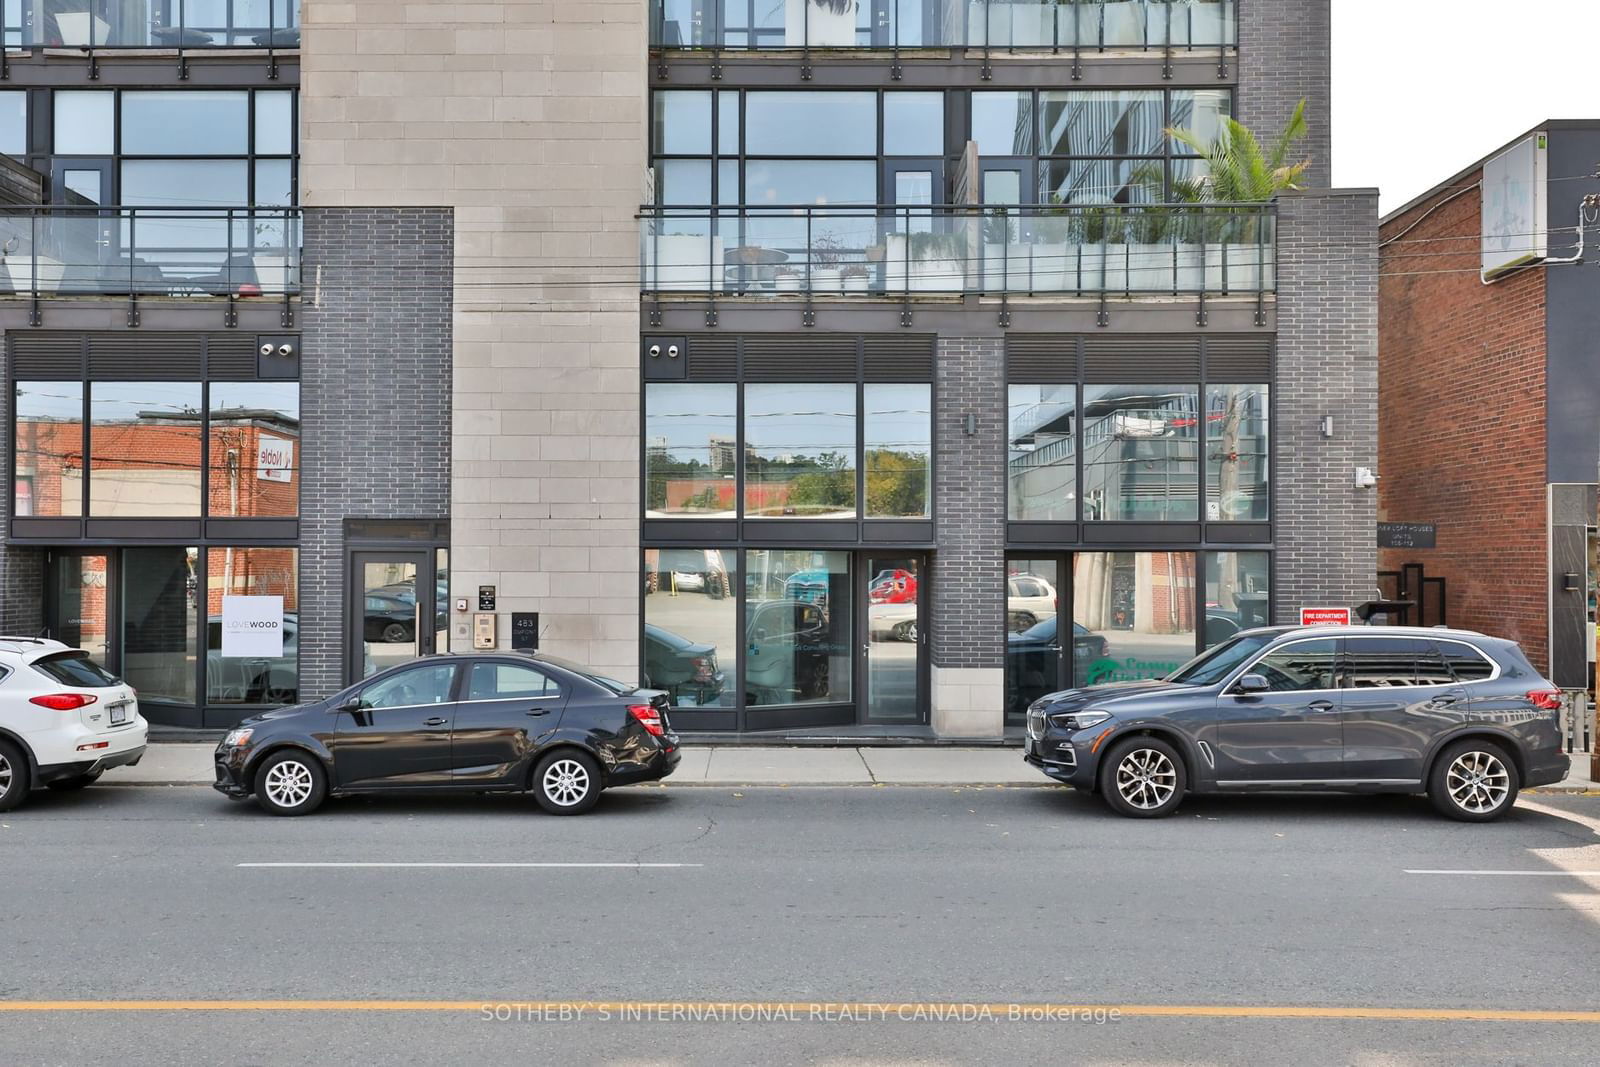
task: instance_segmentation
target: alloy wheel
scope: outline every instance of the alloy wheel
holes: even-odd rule
[[[546,771],[543,780],[544,794],[554,803],[564,807],[576,805],[587,795],[590,787],[590,777],[586,768],[575,759],[561,759],[552,763]]]
[[[1474,814],[1484,814],[1495,810],[1503,803],[1510,790],[1510,774],[1497,756],[1483,750],[1472,750],[1462,753],[1450,764],[1445,777],[1446,787],[1453,802],[1464,811]]]
[[[1172,797],[1177,785],[1177,771],[1171,760],[1162,752],[1147,747],[1130,751],[1118,764],[1115,773],[1115,783],[1120,796],[1131,805],[1142,810],[1158,809]]]
[[[311,769],[298,761],[289,760],[279,763],[268,769],[264,783],[265,792],[272,802],[284,808],[294,808],[304,803],[312,793],[314,781]]]
[[[12,787],[14,779],[14,773],[11,763],[4,753],[0,753],[0,797],[3,797],[9,793]]]

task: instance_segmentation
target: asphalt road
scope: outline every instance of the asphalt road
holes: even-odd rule
[[[1055,788],[647,788],[609,794],[588,818],[547,818],[522,798],[346,800],[309,819],[276,819],[200,787],[100,788],[77,794],[41,793],[0,823],[0,1063],[602,1062],[957,1063],[1050,1059],[1090,1063],[1592,1063],[1600,1058],[1600,797],[1529,796],[1507,821],[1483,827],[1439,821],[1420,798],[1192,798],[1175,818],[1150,824],[1113,818],[1097,801]],[[1007,1022],[1007,1004],[1130,1006],[1124,1018]],[[980,1005],[998,1021],[926,1021],[910,1006],[930,1002]],[[631,1002],[564,1023],[528,1006],[581,1001]],[[104,1000],[189,1001],[154,1012],[88,1010]],[[887,1008],[810,1011],[809,1005],[867,1001]],[[1542,874],[1413,874],[1436,870],[1551,872]],[[1519,1013],[1590,1013],[1572,1022]],[[687,1022],[684,1012],[736,1020]],[[1312,1008],[1332,1017],[1283,1018]]]

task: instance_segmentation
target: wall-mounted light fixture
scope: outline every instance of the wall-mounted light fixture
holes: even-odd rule
[[[1334,417],[1331,415],[1326,415],[1322,417],[1320,429],[1323,437],[1329,439],[1334,438]]]
[[[1562,577],[1562,590],[1565,592],[1580,592],[1579,575],[1573,572],[1565,572]]]
[[[967,414],[964,418],[964,433],[967,435],[976,435],[977,431],[977,416],[974,414]]]

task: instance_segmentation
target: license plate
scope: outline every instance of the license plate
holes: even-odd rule
[[[110,705],[109,709],[111,724],[116,725],[126,723],[129,706],[125,703]]]

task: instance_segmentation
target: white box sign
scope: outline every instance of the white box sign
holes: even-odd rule
[[[291,482],[294,463],[294,453],[295,441],[288,439],[259,435],[257,442],[257,479],[286,483]]]
[[[231,658],[280,658],[283,654],[283,599],[281,595],[224,595],[222,607],[222,639],[221,656]]]
[[[1547,189],[1548,154],[1546,134],[1538,133],[1509,148],[1483,165],[1481,188],[1481,276],[1486,282],[1518,266],[1543,260],[1548,254]]]

